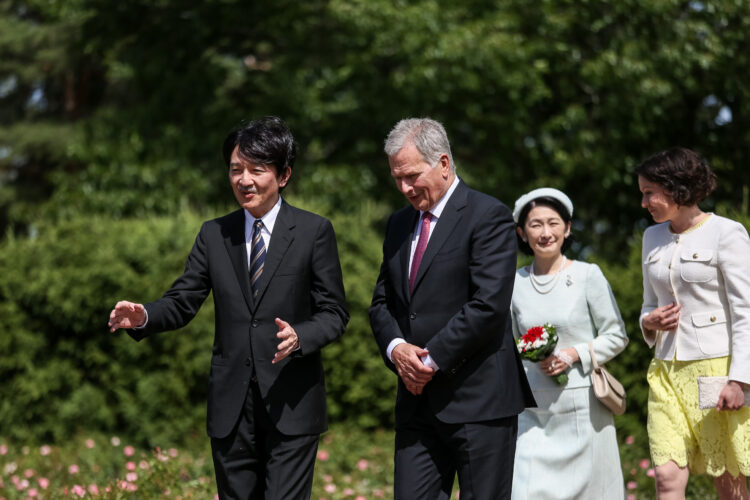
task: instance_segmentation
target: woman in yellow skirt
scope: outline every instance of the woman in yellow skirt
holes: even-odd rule
[[[643,275],[644,297],[640,320],[644,338],[656,353],[650,364],[647,377],[650,388],[648,406],[648,433],[652,459],[655,465],[658,499],[684,499],[689,472],[712,475],[719,496],[723,499],[749,499],[746,477],[750,472],[750,408],[743,406],[746,391],[750,388],[750,239],[744,227],[735,221],[701,210],[698,206],[716,187],[716,179],[707,162],[693,151],[683,148],[673,148],[652,156],[636,168],[643,207],[647,209],[657,224],[648,228],[643,237]],[[729,376],[720,392],[716,408],[701,410],[698,404],[697,376]]]

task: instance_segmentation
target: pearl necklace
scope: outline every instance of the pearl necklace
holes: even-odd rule
[[[548,294],[555,286],[566,265],[566,257],[563,256],[562,264],[549,280],[543,281],[537,278],[534,273],[534,266],[533,262],[530,264],[529,275],[532,286],[539,294]]]

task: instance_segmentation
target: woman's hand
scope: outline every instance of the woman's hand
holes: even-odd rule
[[[574,363],[580,360],[580,358],[576,349],[572,347],[557,351],[540,362],[540,367],[545,374],[549,376],[555,376],[564,372]]]
[[[667,331],[676,329],[679,322],[679,313],[682,306],[672,303],[671,304],[659,307],[655,309],[645,316],[643,317],[642,324],[645,329],[654,331],[659,330]]]
[[[716,408],[718,410],[737,410],[743,407],[744,401],[744,395],[743,386],[747,387],[747,384],[742,384],[731,379],[722,390],[719,397]]]

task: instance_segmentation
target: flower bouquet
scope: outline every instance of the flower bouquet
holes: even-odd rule
[[[548,357],[554,353],[558,340],[555,327],[549,323],[546,323],[542,326],[537,326],[528,329],[526,333],[519,338],[516,343],[518,351],[522,358],[534,362],[538,362]],[[566,372],[551,377],[560,385],[564,385],[569,380]]]

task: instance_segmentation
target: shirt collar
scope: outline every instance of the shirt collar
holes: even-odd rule
[[[272,234],[274,225],[279,213],[282,202],[281,196],[280,195],[275,205],[265,214],[260,219],[262,220],[264,228],[268,231],[269,234]],[[244,209],[246,230],[249,227],[252,231],[252,227],[256,219],[248,210]]]
[[[443,196],[429,211],[436,220],[441,216],[443,210],[449,199],[455,190],[459,183],[459,179],[457,175],[454,175],[454,179],[452,183],[447,191]],[[425,213],[420,210],[420,217]]]

